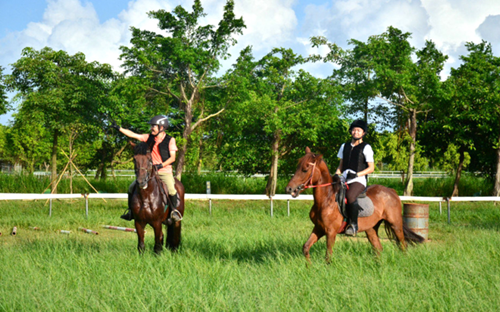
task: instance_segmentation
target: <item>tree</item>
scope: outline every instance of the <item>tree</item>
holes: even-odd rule
[[[169,35],[164,35],[132,27],[132,47],[121,47],[122,53],[121,57],[124,61],[126,72],[146,81],[150,91],[162,96],[183,115],[183,128],[182,138],[179,142],[181,146],[177,156],[176,173],[177,178],[181,179],[187,149],[192,132],[205,121],[222,113],[227,103],[218,103],[217,107],[208,107],[204,105],[203,99],[208,89],[221,87],[217,84],[210,84],[211,78],[220,68],[220,60],[225,59],[229,56],[228,48],[236,43],[234,35],[240,34],[245,26],[243,20],[235,18],[234,9],[234,2],[230,0],[225,4],[223,16],[217,27],[210,25],[199,25],[199,20],[206,15],[199,0],[195,0],[191,12],[187,12],[182,6],[178,6],[171,12],[161,10],[149,12],[149,17],[158,19],[158,27]]]
[[[12,90],[19,91],[15,98],[20,101],[19,116],[39,121],[50,133],[52,140],[51,164],[52,168],[52,180],[55,181],[57,174],[57,166],[58,140],[60,135],[68,125],[79,123],[86,124],[102,124],[102,117],[100,113],[108,102],[109,82],[115,77],[109,64],[102,65],[96,62],[87,63],[84,53],[78,53],[72,56],[68,55],[65,51],[55,51],[47,47],[39,51],[29,48],[25,48],[22,53],[22,57],[12,65],[13,69],[12,74],[7,77],[7,86]],[[56,187],[54,182],[51,190],[56,193]]]
[[[0,115],[5,114],[9,108],[7,98],[7,87],[4,82],[4,77],[3,72],[4,68],[0,66]]]
[[[411,195],[413,191],[413,175],[417,138],[417,116],[422,113],[426,113],[431,110],[441,95],[441,83],[439,74],[442,70],[447,57],[435,48],[435,44],[430,41],[426,41],[425,47],[417,51],[409,44],[410,33],[405,33],[391,26],[388,30],[380,35],[370,37],[366,44],[352,39],[351,43],[356,45],[352,52],[345,52],[333,44],[329,45],[331,50],[325,60],[335,62],[347,67],[344,71],[350,79],[356,82],[355,77],[359,66],[352,66],[352,60],[356,60],[355,64],[363,64],[362,80],[365,85],[360,93],[362,98],[368,98],[375,89],[378,93],[377,97],[392,105],[395,113],[394,119],[396,128],[407,129],[411,140],[410,144],[406,184],[404,194]],[[318,40],[319,44],[324,44],[324,42]]]
[[[6,148],[9,159],[16,163],[22,163],[29,173],[34,173],[35,167],[49,162],[50,156],[50,136],[48,132],[39,121],[28,118],[23,118],[22,111],[13,115],[14,119],[12,127],[8,128],[6,135]]]
[[[472,165],[482,162],[482,158],[489,159],[486,155],[496,151],[496,161],[491,162],[496,168],[494,193],[495,197],[500,195],[500,131],[498,125],[500,121],[500,58],[493,56],[491,45],[483,41],[477,45],[471,42],[466,43],[469,55],[460,57],[463,62],[457,69],[452,68],[450,78],[444,83],[449,95],[442,101],[435,123],[429,123],[429,126],[435,128],[434,132],[441,132],[442,141],[455,145],[460,156],[456,172],[455,182],[452,196],[458,196],[458,187],[462,170],[466,164],[467,153],[477,153],[482,149],[482,154]]]
[[[236,65],[229,75],[231,76],[228,94],[238,105],[224,116],[223,125],[223,153],[226,158],[226,165],[231,169],[237,169],[244,173],[270,172],[265,192],[269,196],[275,195],[280,161],[283,165],[292,162],[294,168],[298,157],[302,156],[304,146],[315,147],[321,141],[320,137],[325,134],[343,134],[343,131],[335,131],[344,125],[338,120],[340,99],[338,85],[333,85],[331,80],[317,78],[301,69],[296,69],[310,60],[296,54],[290,49],[276,48],[258,61],[253,61],[252,48],[248,47],[241,52]]]

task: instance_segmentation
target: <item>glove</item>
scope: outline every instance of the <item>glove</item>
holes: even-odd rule
[[[116,121],[114,120],[112,120],[112,122],[111,127],[119,131],[121,127],[117,125]]]
[[[358,177],[357,173],[355,173],[349,172],[346,177],[346,181],[348,182]]]
[[[163,164],[161,163],[159,164],[155,164],[154,167],[155,167],[157,171],[162,168],[163,168]]]

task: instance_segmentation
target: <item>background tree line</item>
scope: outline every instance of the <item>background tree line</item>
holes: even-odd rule
[[[0,155],[2,159],[21,164],[29,171],[51,169],[53,181],[72,155],[80,169],[97,169],[96,178],[107,179],[107,169],[131,168],[131,157],[126,138],[111,130],[109,123],[113,118],[124,127],[140,133],[149,132],[146,122],[153,115],[166,114],[171,122],[168,132],[176,138],[179,148],[175,169],[178,179],[184,170],[195,171],[208,170],[237,171],[243,174],[269,173],[266,193],[274,196],[277,176],[293,171],[306,146],[324,155],[332,171],[338,164],[336,154],[341,144],[349,140],[348,125],[353,118],[362,118],[371,124],[366,140],[374,147],[377,169],[401,170],[405,172],[405,194],[411,195],[413,190],[413,171],[431,168],[450,171],[456,175],[453,197],[458,195],[458,185],[463,169],[483,174],[494,183],[494,196],[500,196],[500,58],[494,56],[489,42],[466,43],[467,55],[461,56],[462,63],[444,81],[441,76],[447,57],[429,40],[420,50],[409,43],[411,35],[391,26],[384,33],[371,36],[364,42],[354,39],[349,41],[350,49],[344,49],[322,37],[311,37],[312,46],[327,46],[330,51],[326,56],[311,55],[304,57],[287,48],[277,47],[260,59],[254,59],[251,46],[243,49],[231,69],[221,73],[221,61],[229,58],[228,49],[235,44],[237,35],[244,35],[245,22],[234,15],[234,1],[227,1],[222,18],[217,25],[201,25],[200,21],[205,15],[201,2],[196,0],[190,12],[180,5],[170,12],[162,10],[147,13],[157,21],[162,34],[132,27],[131,47],[121,47],[124,73],[113,72],[109,65],[86,61],[83,52],[73,55],[47,47],[38,51],[28,47],[23,50],[21,58],[12,65],[12,74],[5,75],[0,67],[0,114],[17,105],[13,123],[0,127]],[[325,78],[316,77],[303,69],[304,65],[321,61],[337,64],[331,75]],[[11,104],[7,102],[8,91],[16,94]]]

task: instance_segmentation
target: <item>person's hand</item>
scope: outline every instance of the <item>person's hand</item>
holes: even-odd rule
[[[157,171],[161,169],[162,167],[163,169],[163,164],[161,163],[159,164],[155,164],[154,166]]]
[[[346,181],[348,182],[358,177],[357,173],[355,173],[349,172],[346,177]]]
[[[117,124],[115,120],[112,120],[112,122],[111,127],[119,131],[121,127],[118,125]]]

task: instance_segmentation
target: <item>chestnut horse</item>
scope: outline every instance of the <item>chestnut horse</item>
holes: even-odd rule
[[[163,233],[162,226],[163,222],[167,223],[168,216],[170,215],[170,209],[165,209],[165,201],[169,194],[160,189],[162,182],[158,175],[153,165],[151,153],[149,146],[146,143],[142,142],[136,145],[131,143],[134,148],[134,162],[136,178],[136,184],[132,193],[129,197],[129,203],[135,222],[135,226],[138,237],[138,249],[139,253],[143,253],[145,249],[144,242],[144,229],[147,224],[151,225],[154,229],[155,239],[154,251],[158,254],[162,252],[163,238]],[[181,240],[181,221],[178,221],[167,226],[167,234],[166,247],[174,251],[179,247]],[[177,209],[184,216],[184,185],[175,178],[175,187],[179,195],[180,203]]]
[[[305,156],[300,159],[296,172],[286,187],[286,192],[296,198],[305,188],[313,187],[314,203],[310,212],[310,218],[314,225],[313,231],[303,247],[303,254],[310,263],[310,247],[326,234],[327,245],[326,260],[330,261],[336,236],[341,230],[344,218],[340,212],[336,199],[336,194],[340,189],[342,183],[339,176],[332,177],[321,155],[313,154],[307,146]],[[385,221],[385,227],[388,237],[395,240],[402,250],[406,249],[406,242],[415,243],[420,243],[425,240],[403,224],[401,201],[395,190],[379,185],[372,185],[367,188],[367,195],[373,203],[374,208],[373,215],[366,217],[362,217],[358,219],[359,232],[365,231],[368,239],[378,255],[383,250],[379,239],[378,230],[381,223]]]

